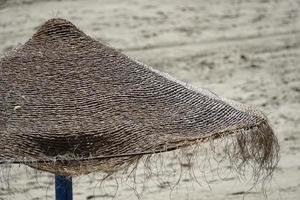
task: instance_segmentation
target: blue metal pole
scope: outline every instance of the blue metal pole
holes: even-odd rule
[[[56,200],[73,200],[72,185],[72,177],[58,176],[57,174],[55,177],[55,186]]]

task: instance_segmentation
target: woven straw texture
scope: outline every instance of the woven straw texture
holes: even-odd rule
[[[262,157],[267,160],[274,155],[269,155],[274,145],[274,135],[264,115],[259,111],[253,108],[226,100],[206,90],[196,90],[169,77],[128,57],[120,52],[87,36],[68,21],[61,19],[51,19],[44,24],[31,39],[22,46],[3,57],[0,62],[0,163],[22,163],[57,174],[76,175],[98,170],[103,171],[114,171],[120,166],[133,161],[143,155],[173,150],[190,144],[195,141],[204,141],[208,138],[218,138],[224,135],[246,132],[255,135],[262,135],[270,141],[264,141]]]

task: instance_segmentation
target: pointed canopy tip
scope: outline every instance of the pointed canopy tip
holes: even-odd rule
[[[57,37],[64,38],[74,38],[79,37],[86,34],[81,31],[73,24],[69,21],[65,19],[59,18],[53,18],[48,20],[42,25],[41,25],[37,32],[33,35],[34,40],[35,39],[40,38],[38,39],[45,38],[43,39],[50,38],[59,38]]]
[[[52,19],[48,19],[44,24],[45,25],[50,24],[48,25],[55,24],[72,24],[74,26],[69,20],[62,18],[50,18]]]

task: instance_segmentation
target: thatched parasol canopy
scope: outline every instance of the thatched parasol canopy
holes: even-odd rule
[[[261,112],[254,108],[224,99],[206,90],[196,90],[128,57],[115,49],[92,39],[66,20],[60,19],[51,19],[45,23],[29,41],[19,48],[11,52],[0,60],[0,163],[23,163],[42,170],[65,175],[75,175],[97,171],[111,171],[146,154],[158,153],[173,150],[190,144],[196,141],[200,142],[228,135],[236,135],[241,153],[246,159],[256,159],[262,166],[272,162],[277,154],[277,141],[265,117]],[[248,145],[246,150],[243,145]]]

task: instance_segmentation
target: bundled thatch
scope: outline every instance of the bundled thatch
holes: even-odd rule
[[[278,151],[278,146],[276,138],[264,115],[257,109],[223,99],[206,90],[195,90],[156,71],[130,58],[116,50],[90,38],[68,21],[61,19],[53,19],[46,22],[29,41],[0,60],[0,163],[22,163],[57,174],[72,175],[87,173],[98,170],[105,171],[117,170],[121,166],[132,162],[144,155],[168,151],[193,144],[234,134],[235,141],[232,156],[240,158],[244,161],[253,160],[262,168],[273,168],[276,163]]]

